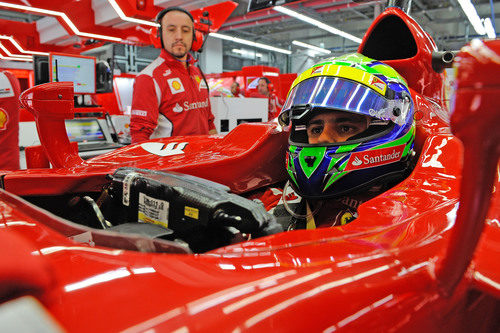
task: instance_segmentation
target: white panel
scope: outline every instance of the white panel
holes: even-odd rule
[[[223,73],[223,53],[222,40],[217,38],[209,37],[205,44],[203,52],[200,55],[200,66],[206,74],[213,73]]]
[[[126,29],[134,27],[139,25],[135,23],[122,20],[107,0],[92,0],[92,8],[94,12],[94,21],[96,25],[99,25],[111,27],[118,29]]]
[[[54,43],[55,45],[62,46],[67,46],[80,43],[81,41],[80,37],[74,35],[64,39],[62,39]]]
[[[19,146],[22,147],[32,146],[36,145],[40,145],[40,142],[37,131],[36,124],[34,121],[29,121],[25,122],[20,122],[19,125]]]
[[[210,97],[211,107],[214,118],[214,122],[216,129],[219,134],[226,134],[237,126],[238,122],[239,121],[247,119],[260,119],[265,123],[268,119],[268,98],[245,98],[223,97]],[[227,120],[229,126],[228,131],[221,132],[221,120]]]
[[[120,18],[116,12],[107,0],[92,0],[92,9],[94,12],[94,21],[96,25],[109,26],[122,22],[121,18]]]
[[[53,44],[64,40],[71,36],[68,33],[58,21],[53,17],[48,16],[36,21],[36,27],[40,37],[40,44]]]

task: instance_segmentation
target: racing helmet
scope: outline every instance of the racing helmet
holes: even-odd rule
[[[304,198],[319,199],[337,197],[371,186],[402,178],[409,166],[411,158],[414,154],[415,124],[413,118],[413,102],[406,81],[390,66],[356,53],[329,58],[315,65],[298,76],[292,85],[279,118],[280,124],[287,126],[291,124],[288,149],[286,156],[286,167],[290,183],[296,192]],[[331,142],[309,143],[307,127],[310,120],[318,115],[333,111],[342,111],[367,116],[366,129],[342,142]]]

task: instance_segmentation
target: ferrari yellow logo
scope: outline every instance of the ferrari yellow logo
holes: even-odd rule
[[[340,225],[344,225],[350,222],[355,219],[355,218],[351,212],[347,211],[340,217]]]
[[[0,108],[0,130],[2,130],[6,129],[6,125],[8,121],[8,116],[5,110]]]

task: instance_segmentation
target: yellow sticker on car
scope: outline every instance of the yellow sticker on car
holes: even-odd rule
[[[195,219],[199,219],[199,209],[198,209],[191,207],[185,206],[184,215],[191,218]]]

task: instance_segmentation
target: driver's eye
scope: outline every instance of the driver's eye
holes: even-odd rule
[[[313,135],[317,135],[321,134],[323,130],[323,126],[313,126],[315,127],[310,127],[309,129],[309,133]]]
[[[345,133],[346,134],[351,132],[354,131],[354,128],[349,126],[340,126],[340,131],[341,133]]]

